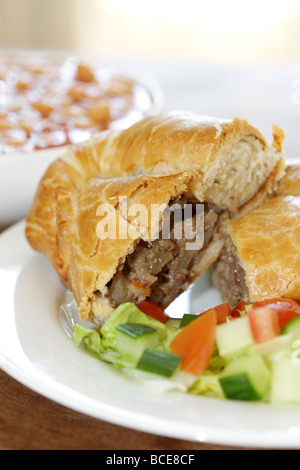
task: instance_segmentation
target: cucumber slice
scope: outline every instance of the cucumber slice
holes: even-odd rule
[[[179,327],[180,329],[183,328],[193,321],[199,317],[198,315],[190,314],[185,314],[182,319]]]
[[[300,339],[300,315],[299,315],[288,322],[286,326],[282,329],[282,333],[283,335],[291,333],[293,334],[295,340],[298,339]]]
[[[180,318],[173,318],[169,317],[166,323],[166,325],[167,327],[174,328],[177,330],[178,330],[180,326],[181,320]]]
[[[219,352],[219,355],[229,362],[235,358],[240,357],[246,354],[248,350],[254,343],[254,342],[248,317],[246,316],[244,317],[233,320],[229,323],[227,323],[217,326],[216,333],[216,341]]]
[[[171,377],[175,372],[179,366],[181,361],[181,356],[175,355],[173,354],[160,352],[147,348],[144,352],[138,363],[136,367],[137,369],[167,377]]]
[[[300,364],[296,357],[293,357],[293,352],[291,348],[290,353],[281,358],[273,364],[273,376],[271,394],[271,402],[277,404],[293,404],[300,403]]]
[[[156,348],[159,344],[159,339],[157,331],[151,327],[143,324],[131,324],[127,323],[116,326],[116,347],[118,351],[123,355],[133,358],[137,362],[147,347]]]
[[[260,401],[264,399],[268,393],[271,385],[271,374],[263,358],[259,355],[252,355],[239,358],[232,362],[226,367],[219,380],[224,393],[227,399],[249,401]]]

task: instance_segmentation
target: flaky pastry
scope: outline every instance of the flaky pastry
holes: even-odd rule
[[[244,120],[238,119],[228,121],[205,118],[189,113],[167,113],[162,115],[147,117],[127,130],[104,132],[84,144],[72,147],[49,167],[40,183],[27,220],[26,235],[29,242],[34,249],[45,254],[52,263],[65,285],[74,291],[81,317],[102,324],[119,304],[128,300],[136,303],[145,298],[155,301],[164,308],[206,270],[219,256],[223,248],[225,238],[222,227],[225,219],[246,212],[260,204],[284,174],[285,164],[282,154],[283,133],[275,125],[273,144],[269,146],[259,131]],[[121,213],[120,199],[124,197],[129,198],[129,205],[134,202],[148,206],[159,203],[167,207],[175,201],[183,208],[187,202],[194,206],[203,202],[205,227],[204,246],[192,254],[187,252],[179,241],[172,236],[170,240],[162,240],[160,236],[162,217],[156,224],[156,239],[145,238],[142,229],[135,239],[129,237],[121,240],[102,239],[97,228],[101,219],[97,208],[109,202],[112,207],[111,214],[128,226],[133,222]],[[149,231],[149,225],[140,228]]]

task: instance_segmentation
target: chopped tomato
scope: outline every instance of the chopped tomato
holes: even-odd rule
[[[217,324],[219,325],[227,322],[227,317],[231,315],[231,311],[230,308],[229,303],[225,303],[223,304],[218,306],[214,308],[217,318]]]
[[[159,321],[165,325],[169,317],[165,314],[164,310],[161,308],[156,304],[150,301],[142,301],[139,305],[138,307],[142,312],[151,317]]]
[[[240,312],[244,312],[246,309],[246,302],[243,300],[242,299],[232,312],[231,315],[231,316],[235,318],[239,318],[241,316]]]
[[[280,299],[276,299],[268,300],[260,302],[256,302],[253,304],[253,308],[262,307],[268,306],[278,312],[279,324],[281,330],[285,325],[291,320],[300,314],[300,305],[296,301],[289,299],[282,298]]]
[[[217,315],[215,309],[211,309],[202,314],[195,320],[182,329],[170,344],[170,351],[174,354],[178,355],[182,357],[181,366],[182,370],[198,376],[208,367],[214,351],[217,320]]]
[[[277,311],[272,308],[268,307],[261,307],[251,310],[248,314],[249,319],[253,337],[256,343],[260,343],[264,342],[269,341],[280,335],[280,331],[278,315]]]

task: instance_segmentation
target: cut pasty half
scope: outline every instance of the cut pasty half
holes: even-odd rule
[[[222,294],[223,298],[228,301],[233,309],[243,298],[247,303],[283,297],[300,300],[300,197],[287,196],[283,197],[278,196],[264,204],[257,209],[238,219],[227,221],[228,235],[224,249],[221,256],[215,266],[213,277],[215,285]]]
[[[165,307],[217,259],[224,245],[223,221],[249,211],[261,203],[284,174],[285,164],[281,151],[283,133],[274,126],[274,142],[269,147],[261,134],[246,121],[237,118],[231,122],[199,117],[190,113],[168,113],[163,115],[148,117],[125,131],[105,132],[88,142],[71,148],[50,166],[40,183],[27,220],[26,237],[34,249],[45,254],[52,263],[65,285],[72,289],[76,297],[82,317],[102,324],[119,303],[129,300],[137,303],[145,297]],[[112,206],[110,217],[131,227],[132,222],[124,212],[120,198],[127,198],[129,206],[139,204],[149,206],[160,203],[166,208],[175,202],[182,208],[187,204],[195,208],[200,204],[204,205],[204,246],[197,250],[184,250],[185,240],[174,240],[174,233],[168,241],[161,237],[162,217],[152,227],[145,223],[135,238],[103,239],[99,225],[102,215],[98,208],[105,203]]]

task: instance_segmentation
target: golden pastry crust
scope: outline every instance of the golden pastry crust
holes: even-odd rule
[[[286,162],[282,157],[279,161],[274,169],[271,173],[268,178],[253,198],[243,206],[239,210],[236,217],[239,217],[248,213],[274,197],[277,195],[275,188],[278,188],[278,184],[285,179],[286,173]],[[297,196],[298,194],[291,193],[291,195]]]
[[[93,143],[97,154],[101,154],[100,170],[101,174],[108,174],[121,175],[130,174],[172,172],[190,170],[204,173],[206,168],[215,160],[217,153],[230,148],[245,135],[251,135],[261,142],[262,146],[266,148],[267,144],[262,134],[245,120],[237,118],[232,121],[221,120],[203,117],[190,113],[178,113],[174,112],[155,116],[150,116],[132,126],[129,131],[112,134],[104,141],[95,139]]]
[[[283,143],[286,137],[284,131],[276,125],[274,123],[272,128],[273,132],[273,146],[280,152],[282,152],[283,147]]]
[[[250,299],[256,301],[279,297],[291,298],[296,300],[300,300],[300,197],[277,197],[241,218],[229,221],[227,224],[230,236],[237,249],[238,256],[245,273]]]
[[[105,283],[110,281],[120,262],[133,248],[132,240],[103,242],[96,238],[97,219],[95,209],[110,194],[111,200],[117,201],[119,196],[128,193],[135,194],[137,201],[157,203],[160,195],[164,197],[167,205],[171,198],[185,193],[199,201],[211,203],[219,209],[236,214],[243,205],[243,213],[258,205],[282,175],[285,164],[274,138],[273,146],[268,146],[260,132],[244,120],[236,118],[232,122],[200,117],[191,113],[169,113],[146,118],[128,129],[121,131],[104,132],[90,141],[71,148],[50,166],[41,181],[27,219],[26,232],[27,239],[34,249],[45,254],[52,263],[65,285],[72,289],[80,306],[80,310],[84,318],[90,317],[93,306],[93,296],[96,290],[102,295],[104,316],[112,312],[109,302],[105,297]],[[193,269],[191,276],[194,280],[215,261],[223,248],[224,234],[218,234]]]
[[[142,176],[127,178],[105,180],[96,178],[89,181],[82,190],[78,199],[77,210],[77,215],[71,253],[71,261],[69,273],[69,286],[73,291],[79,306],[81,317],[95,321],[96,309],[92,302],[98,302],[98,309],[101,313],[102,320],[108,317],[114,309],[106,295],[107,291],[107,285],[125,261],[127,256],[134,251],[137,243],[141,240],[149,240],[149,230],[158,235],[163,212],[160,211],[158,220],[154,221],[157,225],[151,227],[151,205],[155,204],[166,208],[170,201],[179,197],[186,191],[187,184],[191,176],[186,173],[169,176]],[[123,240],[118,236],[114,238],[100,239],[97,229],[100,220],[98,208],[107,203],[110,207],[110,219],[113,225],[117,221],[128,234]],[[132,236],[137,228],[123,211],[119,203],[124,197],[128,198],[128,212],[133,204],[141,204],[146,207],[149,215],[148,220],[137,220],[140,224],[139,229],[140,235]]]
[[[88,164],[100,174],[104,175],[123,176],[131,174],[168,174],[180,171],[192,171],[194,176],[189,187],[199,200],[216,202],[215,193],[220,193],[227,183],[230,190],[230,199],[223,198],[224,208],[235,211],[257,194],[258,187],[265,183],[266,175],[271,173],[280,159],[282,150],[278,143],[279,128],[273,125],[274,135],[274,140],[270,149],[259,130],[250,125],[247,121],[239,118],[229,121],[212,118],[202,117],[192,113],[173,112],[154,116],[150,116],[133,125],[129,130],[104,133],[71,151],[67,158],[74,159],[81,164],[89,160]],[[271,153],[256,166],[256,170],[249,176],[248,181],[256,179],[253,189],[238,185],[233,171],[245,170],[240,165],[241,155],[238,156],[236,165],[230,162],[230,152],[243,141],[246,147],[246,140],[252,140],[252,145],[257,145],[263,151]],[[245,155],[246,172],[248,172],[251,158]],[[283,175],[279,174],[277,180]]]
[[[298,165],[288,166],[285,177],[280,181],[279,186],[277,191],[277,195],[286,196],[292,195],[295,196],[300,196],[300,164]]]

